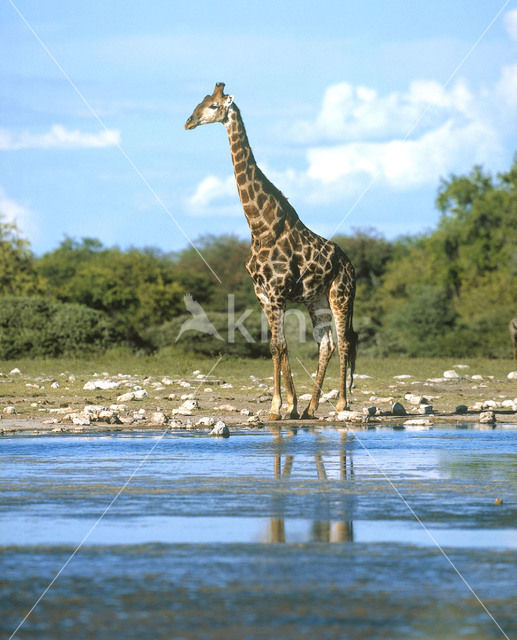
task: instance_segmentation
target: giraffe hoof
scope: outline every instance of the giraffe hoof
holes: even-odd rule
[[[270,413],[269,416],[269,420],[274,421],[280,420],[281,418],[280,414],[276,413]]]
[[[285,419],[296,420],[300,418],[300,414],[295,410],[292,411],[286,414]]]
[[[313,413],[309,413],[308,409],[305,409],[302,414],[301,417],[302,420],[311,419],[315,419],[315,417]]]

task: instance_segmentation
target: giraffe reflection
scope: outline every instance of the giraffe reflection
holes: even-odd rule
[[[347,509],[342,501],[342,517],[334,521],[330,517],[326,519],[316,519],[312,521],[310,537],[310,542],[336,543],[354,542],[353,520],[347,519]],[[280,481],[287,479],[291,476],[294,460],[294,454],[285,454],[282,462],[282,451],[285,441],[280,428],[270,427],[270,431],[276,436],[277,451],[274,456],[274,477]],[[351,450],[346,448],[347,440],[347,433],[343,432],[340,439],[339,462],[339,479],[343,481],[350,480],[354,477],[353,461]],[[286,537],[285,516],[270,518],[269,536],[267,541],[273,543],[286,543]],[[329,482],[323,457],[320,453],[315,453],[314,458],[316,474],[319,481]],[[288,438],[297,434],[297,427],[288,430],[287,434]],[[284,512],[283,505],[277,505],[278,511]]]

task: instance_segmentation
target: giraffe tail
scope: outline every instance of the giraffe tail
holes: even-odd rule
[[[355,332],[352,326],[350,326],[349,333],[349,343],[348,360],[348,364],[350,368],[350,373],[349,392],[351,392],[353,384],[354,378],[356,358],[357,354],[358,336],[357,332]]]

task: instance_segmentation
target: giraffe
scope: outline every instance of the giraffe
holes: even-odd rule
[[[207,95],[194,110],[184,126],[189,130],[208,123],[221,122],[227,129],[238,192],[251,233],[250,255],[245,266],[252,279],[255,293],[267,319],[271,333],[270,348],[273,364],[273,394],[269,416],[269,420],[279,420],[282,403],[281,380],[283,376],[288,406],[286,418],[299,419],[296,394],[292,376],[284,330],[284,318],[287,301],[305,303],[314,327],[314,336],[319,346],[318,365],[311,399],[301,418],[313,418],[318,405],[327,365],[335,349],[331,320],[335,322],[340,371],[337,411],[347,408],[347,366],[350,366],[350,391],[352,386],[356,355],[357,337],[352,325],[353,306],[356,286],[354,268],[346,255],[336,244],[317,235],[305,226],[288,200],[267,178],[256,164],[240,112],[231,95],[224,95],[225,83],[217,83],[212,95]]]
[[[510,321],[509,326],[509,331],[513,349],[513,358],[517,360],[517,316]]]

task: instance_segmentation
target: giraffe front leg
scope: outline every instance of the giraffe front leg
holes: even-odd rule
[[[297,400],[288,357],[287,346],[284,334],[284,322],[285,306],[282,302],[276,301],[272,303],[268,300],[269,304],[265,305],[264,298],[259,298],[263,306],[271,332],[271,339],[270,346],[273,362],[273,395],[269,418],[271,420],[279,420],[282,403],[281,390],[281,379],[283,374],[288,404],[288,413],[286,417],[294,419],[299,417],[297,410]]]
[[[297,410],[297,399],[289,361],[287,347],[285,347],[285,350],[282,355],[281,364],[282,371],[288,404],[288,408],[286,418],[291,419],[299,419],[299,414]]]
[[[271,340],[270,348],[273,362],[273,396],[269,416],[269,420],[280,420],[281,416],[280,411],[282,403],[281,390],[281,349],[277,343]]]

